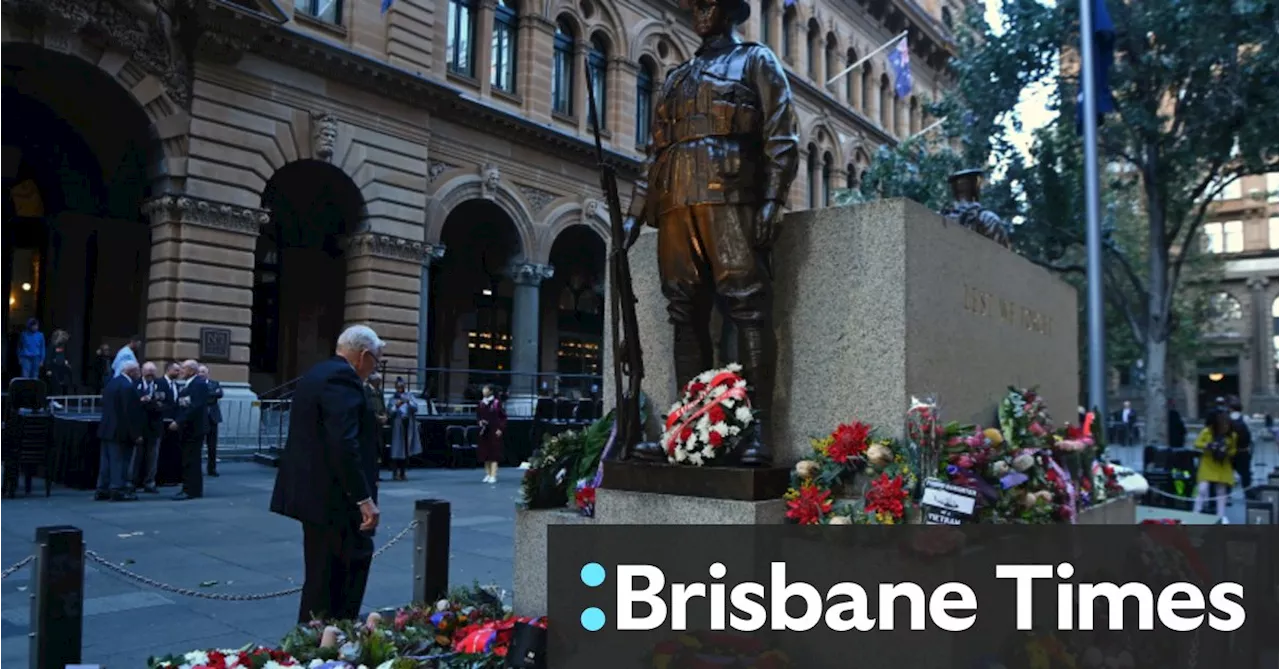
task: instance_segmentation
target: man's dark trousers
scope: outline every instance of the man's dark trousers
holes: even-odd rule
[[[217,452],[218,430],[219,424],[211,420],[208,427],[208,431],[206,436],[207,456],[206,470],[209,475],[217,475]]]
[[[366,587],[373,550],[372,537],[358,529],[358,525],[338,519],[334,521],[340,525],[319,525],[303,522],[305,575],[298,621],[300,625],[316,619],[326,620],[330,619],[351,620],[358,618]]]
[[[203,473],[201,469],[201,459],[204,435],[188,433],[184,428],[180,438],[182,471],[182,491],[192,497],[203,497]]]

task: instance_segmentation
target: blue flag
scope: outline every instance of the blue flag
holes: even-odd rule
[[[795,5],[796,4],[796,0],[784,0],[784,7],[790,7]]]
[[[904,98],[910,95],[913,86],[908,38],[903,37],[888,56],[888,62],[893,72],[895,93],[898,98]]]
[[[1108,12],[1105,0],[1089,0],[1092,4],[1092,18],[1094,81],[1095,87],[1093,93],[1095,97],[1098,117],[1098,125],[1102,125],[1104,116],[1115,110],[1115,102],[1109,86],[1109,74],[1114,63],[1114,51],[1116,34],[1114,24]],[[1076,122],[1078,133],[1083,133],[1083,116],[1084,112],[1083,81],[1077,99]],[[1088,28],[1082,25],[1082,31]]]
[[[395,0],[381,0],[381,13],[384,14],[390,9],[394,1]]]

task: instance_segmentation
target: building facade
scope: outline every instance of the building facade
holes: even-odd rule
[[[264,394],[328,353],[345,323],[368,322],[388,341],[384,363],[406,375],[428,368],[499,370],[531,384],[535,373],[599,374],[607,226],[587,108],[585,67],[593,73],[607,159],[629,181],[642,165],[652,104],[665,72],[694,53],[698,42],[682,9],[667,0],[396,0],[384,8],[372,0],[3,0],[5,240],[6,333],[33,317],[70,333],[69,358],[84,380],[92,377],[98,346],[115,347],[134,333],[145,334],[147,359],[203,358],[223,382]],[[926,128],[924,106],[945,87],[950,24],[964,6],[957,0],[857,0],[853,2],[755,0],[742,36],[773,46],[788,67],[801,119],[802,173],[791,192],[791,209],[823,206],[833,190],[855,184],[875,150]],[[896,97],[884,51],[828,85],[837,73],[905,30],[911,47],[914,84],[910,97]]]

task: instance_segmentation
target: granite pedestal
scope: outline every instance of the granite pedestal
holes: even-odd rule
[[[993,425],[996,407],[1010,386],[1038,386],[1055,421],[1075,421],[1078,396],[1077,291],[1044,269],[968,229],[947,222],[918,203],[897,199],[852,206],[795,212],[785,217],[774,255],[774,324],[779,342],[772,439],[778,463],[787,467],[810,451],[809,437],[827,434],[839,424],[855,419],[870,423],[890,435],[900,436],[911,395],[936,394],[945,419]],[[664,410],[676,399],[677,383],[672,365],[672,333],[659,283],[655,232],[643,233],[630,254],[646,374],[643,387],[657,408]],[[605,374],[605,402],[613,398],[611,375]],[[612,352],[606,347],[603,369],[612,369]]]

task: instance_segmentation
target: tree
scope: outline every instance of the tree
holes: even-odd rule
[[[1113,213],[1110,237],[1104,247],[1105,292],[1112,321],[1127,336],[1110,339],[1133,341],[1145,364],[1146,436],[1150,442],[1165,442],[1166,371],[1197,333],[1200,297],[1181,290],[1192,275],[1209,267],[1199,237],[1213,197],[1239,176],[1276,170],[1277,122],[1277,7],[1274,0],[1130,0],[1108,4],[1117,30],[1117,57],[1110,81],[1118,109],[1100,130],[1100,147],[1104,162],[1104,209]],[[950,95],[929,111],[945,118],[946,142],[935,148],[968,166],[998,166],[983,202],[1016,222],[1015,247],[1032,260],[1073,276],[1083,271],[1084,220],[1080,140],[1075,134],[1074,92],[1080,87],[1073,57],[1079,40],[1078,2],[1071,0],[1049,7],[1036,0],[1004,0],[1004,30],[996,34],[972,7],[957,37],[959,52],[950,65],[957,82]],[[1061,94],[1057,121],[1039,133],[1032,160],[1024,162],[1009,144],[1004,128],[1025,86],[1052,73],[1058,61],[1069,64],[1059,72]],[[917,143],[905,142],[897,149],[876,154],[887,167],[903,160],[917,168],[904,179],[889,175],[875,183],[864,183],[855,199],[892,194],[899,190],[931,191],[909,183],[932,164],[943,164],[951,158],[921,157]]]

